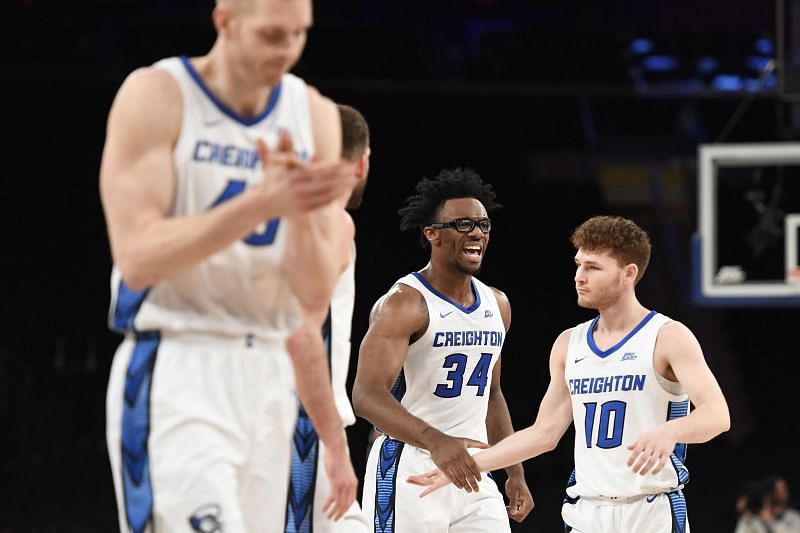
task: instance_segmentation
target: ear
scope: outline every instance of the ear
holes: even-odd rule
[[[624,274],[626,282],[635,283],[636,279],[638,275],[638,266],[634,263],[630,263],[624,267]]]
[[[212,12],[212,21],[218,35],[222,35],[227,33],[229,23],[232,17],[232,12],[230,7],[226,5],[217,5]]]
[[[429,243],[433,246],[434,242],[438,241],[439,237],[439,230],[428,226],[422,229],[424,236]]]
[[[369,161],[369,153],[368,148],[358,159],[356,165],[356,173],[359,180],[365,179],[367,177]]]

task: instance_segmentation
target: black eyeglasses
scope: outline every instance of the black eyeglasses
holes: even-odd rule
[[[475,227],[477,225],[483,233],[489,233],[491,230],[491,220],[487,218],[476,220],[469,218],[460,218],[448,222],[436,223],[431,223],[429,226],[433,228],[451,228],[462,233],[470,233]]]

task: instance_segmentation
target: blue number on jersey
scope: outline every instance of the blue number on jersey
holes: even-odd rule
[[[467,383],[469,385],[478,387],[477,396],[483,396],[485,387],[486,387],[489,375],[490,364],[492,359],[492,354],[488,353],[482,353],[481,357]]]
[[[459,396],[462,392],[463,380],[463,376],[466,368],[467,358],[466,354],[456,353],[447,356],[444,361],[443,368],[455,368],[447,373],[446,379],[452,384],[437,384],[434,395],[444,398],[451,398]],[[482,353],[481,357],[469,378],[467,382],[467,386],[474,386],[478,388],[476,395],[482,397],[490,374],[489,370],[492,357],[492,353]]]
[[[608,449],[617,447],[621,445],[624,426],[624,421],[627,403],[615,400],[604,402],[601,406],[598,434],[596,444],[599,448]],[[592,448],[592,436],[597,405],[595,401],[589,403],[585,403],[586,413],[584,422],[586,446],[588,448]],[[609,425],[611,413],[614,413],[613,430],[609,436]]]
[[[269,220],[264,231],[259,233],[254,232],[243,239],[246,244],[257,246],[271,245],[273,243],[280,221],[277,217]],[[246,186],[246,182],[241,180],[229,180],[224,190],[211,206],[216,206],[244,192]]]
[[[464,371],[466,366],[467,358],[466,354],[455,353],[447,356],[444,361],[443,368],[450,368],[454,366],[456,367],[448,373],[446,379],[452,382],[452,384],[437,384],[434,395],[444,398],[451,398],[459,396],[462,388]]]

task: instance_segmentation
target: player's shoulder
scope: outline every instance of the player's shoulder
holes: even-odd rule
[[[506,293],[500,289],[495,286],[490,285],[486,285],[488,288],[495,296],[500,302],[502,300],[508,303],[509,299]]]
[[[329,112],[334,112],[339,113],[335,103],[332,98],[324,94],[316,87],[306,83],[305,88],[312,113]]]
[[[140,98],[147,98],[149,102],[157,103],[163,101],[167,102],[175,99],[180,100],[181,96],[178,84],[174,77],[164,69],[151,66],[147,66],[138,68],[130,72],[126,77],[120,87],[118,93]]]
[[[688,326],[679,320],[672,319],[668,319],[660,326],[657,337],[659,341],[668,340],[673,340],[690,339],[695,337],[694,334]]]
[[[576,327],[570,327],[563,330],[555,339],[552,345],[550,353],[550,360],[552,364],[560,365],[562,368],[566,363],[566,358],[571,336]]]
[[[578,326],[571,326],[561,331],[554,341],[554,345],[562,345],[566,346],[569,342],[572,335]]]
[[[424,297],[422,293],[419,289],[408,284],[402,280],[398,280],[390,287],[383,297],[386,301],[398,306],[403,306],[411,304],[418,305],[420,300],[424,302]]]
[[[681,322],[676,320],[670,320],[661,325],[657,333],[654,353],[656,357],[666,357],[668,361],[673,357],[679,356],[698,355],[702,355],[702,349],[697,338],[688,326]]]
[[[370,314],[371,322],[379,321],[385,323],[394,323],[395,325],[408,322],[415,323],[427,320],[428,314],[426,301],[422,293],[417,289],[398,280],[375,302]]]
[[[389,313],[413,314],[417,312],[421,309],[426,309],[425,299],[420,290],[405,283],[401,280],[397,280],[378,300],[376,306]]]
[[[129,73],[119,88],[109,113],[109,135],[113,137],[120,135],[124,138],[135,136],[145,139],[147,144],[166,142],[173,142],[177,138],[182,120],[183,104],[181,92],[176,80],[166,71],[152,66],[139,68]]]

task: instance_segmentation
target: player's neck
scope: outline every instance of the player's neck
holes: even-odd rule
[[[650,311],[639,303],[634,294],[629,296],[621,298],[612,304],[608,306],[598,310],[600,315],[596,330],[603,333],[610,333],[627,332],[640,323]]]
[[[434,266],[433,262],[429,262],[420,272],[425,279],[439,292],[453,301],[464,307],[472,305],[475,297],[472,288],[472,276],[468,274]]]
[[[255,117],[264,111],[272,91],[271,87],[255,85],[252,79],[247,79],[238,75],[231,62],[226,60],[221,45],[216,44],[206,56],[192,59],[191,63],[209,90],[233,112],[243,117]]]

